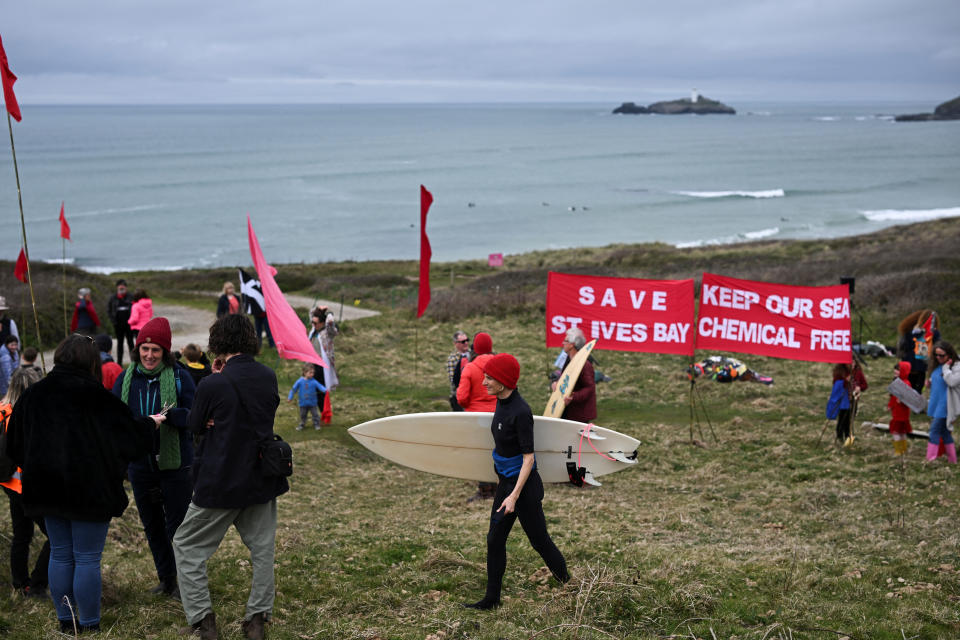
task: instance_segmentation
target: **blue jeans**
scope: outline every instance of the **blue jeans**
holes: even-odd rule
[[[51,554],[48,572],[49,589],[59,621],[70,621],[73,617],[71,606],[80,625],[92,625],[100,623],[101,589],[101,558],[110,521],[98,522],[71,520],[47,515],[45,521],[51,547]]]
[[[946,427],[946,418],[934,418],[931,423],[929,434],[929,443],[934,444],[939,444],[941,437],[944,444],[950,444],[954,443],[952,436],[952,432]]]

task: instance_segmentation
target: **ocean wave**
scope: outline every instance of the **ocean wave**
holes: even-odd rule
[[[126,207],[110,208],[87,211],[71,212],[66,212],[67,221],[71,221],[76,218],[92,217],[154,210],[164,207],[164,204],[147,204],[143,205],[137,205]],[[59,218],[50,218],[54,220]]]
[[[701,240],[677,243],[673,246],[677,248],[694,248],[706,246],[711,246],[732,244],[749,241],[757,240],[778,234],[780,230],[779,226],[756,231],[746,232],[730,236]]]
[[[841,121],[841,118],[837,116],[821,116],[812,118],[816,121],[827,122]]]
[[[88,272],[106,275],[117,273],[126,273],[144,271],[152,271],[165,272],[186,270],[196,268],[196,265],[189,266],[185,265],[173,266],[148,266],[144,265],[138,266],[116,266],[94,265],[80,265],[83,270]]]
[[[670,191],[675,195],[682,195],[700,198],[725,198],[729,197],[762,198],[768,198],[785,197],[785,193],[784,189],[772,189],[770,190],[748,191],[739,190],[723,191]]]
[[[933,220],[943,218],[960,217],[960,207],[955,207],[951,208],[945,208],[921,210],[897,210],[893,209],[881,210],[872,210],[860,211],[861,215],[868,220],[875,222],[917,222]]]

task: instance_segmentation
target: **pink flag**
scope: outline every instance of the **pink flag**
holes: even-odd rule
[[[248,232],[249,246],[254,266],[260,279],[265,302],[265,308],[271,332],[279,355],[287,359],[304,361],[327,367],[326,363],[315,351],[307,336],[306,329],[294,310],[287,301],[274,279],[276,270],[266,262],[248,215]]]

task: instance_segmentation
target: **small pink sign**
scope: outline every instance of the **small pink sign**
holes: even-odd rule
[[[503,253],[494,253],[489,255],[488,260],[488,266],[494,267],[498,267],[503,266]]]

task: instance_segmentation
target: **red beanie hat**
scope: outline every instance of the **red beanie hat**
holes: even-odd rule
[[[473,350],[478,355],[488,354],[492,352],[492,339],[490,335],[484,332],[480,332],[475,335],[473,342]]]
[[[144,343],[150,343],[158,345],[168,352],[171,350],[171,342],[172,342],[170,325],[167,319],[163,317],[154,317],[141,328],[137,337],[135,345],[137,347]]]
[[[506,353],[495,354],[484,366],[484,373],[502,384],[509,389],[516,389],[520,372],[520,365],[515,357]]]

